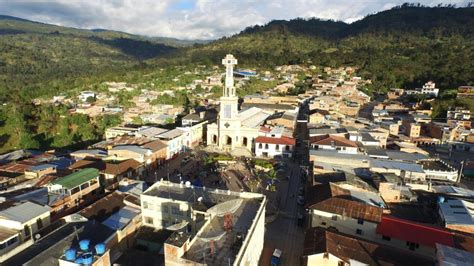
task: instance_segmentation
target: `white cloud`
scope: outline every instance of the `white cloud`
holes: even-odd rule
[[[265,0],[203,0],[187,1],[187,8],[180,9],[177,2],[186,0],[37,0],[0,0],[0,13],[42,22],[82,28],[103,28],[144,35],[174,37],[184,39],[213,39],[236,33],[251,25],[266,23],[273,19],[290,19],[298,17],[314,17],[352,22],[362,18],[368,14],[387,9],[406,2],[406,0],[278,0],[271,1]],[[447,1],[433,0],[420,0],[423,5],[436,5]],[[448,3],[464,5],[470,0],[453,0]]]

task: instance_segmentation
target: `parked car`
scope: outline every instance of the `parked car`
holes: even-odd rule
[[[299,226],[303,226],[304,224],[304,217],[305,219],[304,213],[300,212],[299,214],[298,212],[297,219],[297,225]]]
[[[303,205],[305,204],[305,200],[303,195],[302,197],[301,195],[297,197],[297,204],[299,205]]]
[[[281,250],[277,249],[275,249],[271,258],[271,266],[276,266],[280,265],[281,258],[282,252]]]
[[[298,191],[298,195],[300,196],[304,196],[304,191],[305,191],[304,187],[299,187]]]

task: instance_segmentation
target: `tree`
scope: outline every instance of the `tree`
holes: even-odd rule
[[[89,96],[86,100],[86,102],[91,104],[95,102],[95,97],[91,96]]]
[[[143,125],[144,123],[144,122],[140,116],[135,116],[137,117],[133,117],[132,123],[135,125]]]

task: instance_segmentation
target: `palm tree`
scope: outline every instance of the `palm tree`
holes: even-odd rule
[[[276,190],[275,181],[276,180],[278,179],[277,172],[273,170],[271,170],[267,172],[266,171],[265,176],[271,180],[270,191],[274,191]]]

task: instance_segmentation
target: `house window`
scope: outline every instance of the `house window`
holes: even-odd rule
[[[276,146],[276,147],[277,152],[280,148],[278,143]]]
[[[357,223],[363,225],[364,224],[364,220],[360,218],[359,218]]]
[[[143,203],[143,207],[144,209],[148,209],[149,208],[148,203],[144,201]]]
[[[332,220],[335,221],[337,221],[337,216],[335,214],[333,217],[332,215]]]
[[[258,149],[262,149],[262,144],[260,142],[258,147],[260,148]]]
[[[24,228],[24,233],[26,237],[30,237],[31,233],[29,225],[25,225]]]
[[[285,150],[288,151],[290,150],[290,146],[288,145],[286,145]]]
[[[43,223],[41,218],[38,218],[36,224],[37,222],[37,226],[38,230],[42,228],[43,227]]]
[[[382,234],[382,239],[386,241],[390,241],[391,239],[391,237],[383,235]]]
[[[154,222],[152,217],[144,217],[145,219],[145,223],[148,224],[153,225]]]
[[[180,211],[178,207],[172,207],[172,214],[176,215],[180,215]]]
[[[7,245],[10,246],[15,243],[16,243],[18,239],[16,238],[18,237],[15,237],[7,241]]]
[[[267,144],[265,144],[265,149],[269,149],[269,145]]]
[[[168,206],[163,206],[163,212],[168,213],[169,213],[169,209]]]
[[[356,232],[356,234],[361,235],[362,235],[362,231],[363,232],[361,229],[357,229]]]
[[[7,244],[5,243],[1,243],[0,246],[0,250],[1,250],[7,247]]]
[[[409,248],[409,249],[413,251],[417,248],[419,248],[419,244],[417,243],[415,243],[407,241],[406,244]]]
[[[321,225],[326,226],[326,222],[321,222]]]

